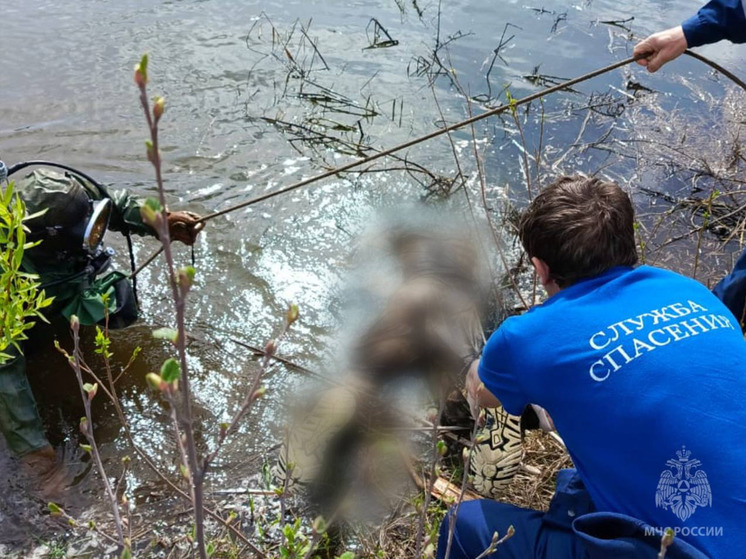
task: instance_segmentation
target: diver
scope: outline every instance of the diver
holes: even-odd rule
[[[109,270],[115,252],[102,244],[106,230],[118,231],[126,236],[131,253],[131,234],[158,236],[156,231],[142,220],[140,213],[141,202],[125,191],[110,195],[107,189],[88,175],[65,165],[39,161],[28,161],[8,168],[0,161],[0,183],[23,169],[34,166],[35,170],[15,182],[15,191],[26,204],[27,242],[41,241],[38,245],[25,251],[21,267],[23,271],[36,274],[47,296],[54,297],[53,304],[43,312],[46,318],[78,316],[82,325],[103,325],[107,319],[109,328],[123,328],[133,323],[138,315],[135,290],[127,274]],[[9,448],[41,482],[42,490],[56,491],[63,482],[54,449],[47,438],[26,373],[26,357],[12,347],[8,349],[12,357],[0,366],[0,428]],[[170,238],[192,246],[203,225],[196,214],[188,211],[166,212]]]

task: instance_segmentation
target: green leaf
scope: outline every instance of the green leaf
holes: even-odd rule
[[[92,453],[92,446],[90,445],[85,444],[81,444],[79,445],[81,449],[90,454]]]
[[[40,289],[39,279],[37,275],[23,271],[24,252],[37,244],[26,242],[26,228],[23,224],[24,220],[34,216],[26,216],[23,200],[15,193],[12,182],[4,187],[0,186],[0,198],[3,202],[0,206],[0,323],[2,330],[0,337],[0,366],[16,355],[4,351],[11,347],[20,352],[20,342],[27,339],[26,332],[33,327],[36,319],[45,320],[40,310],[49,304]]]
[[[53,502],[49,502],[47,506],[47,507],[50,512],[52,516],[58,516],[62,515],[63,511],[57,504]]]
[[[158,213],[162,212],[163,208],[160,203],[159,199],[148,197],[145,201],[143,207],[146,207],[153,211],[153,212]],[[151,148],[152,150],[152,143]]]
[[[144,53],[141,58],[140,65],[139,63],[141,73],[142,73],[145,78],[147,79],[148,58],[148,54]]]
[[[180,378],[181,373],[181,369],[179,363],[173,358],[168,358],[164,363],[161,369],[160,375],[163,380],[168,383],[174,382]]]

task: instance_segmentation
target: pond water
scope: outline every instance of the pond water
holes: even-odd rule
[[[506,89],[516,98],[630,56],[635,39],[681,21],[697,9],[699,2],[582,0],[575,2],[374,0],[370,1],[84,0],[73,2],[5,0],[0,98],[0,159],[9,164],[30,159],[47,159],[78,167],[114,189],[122,188],[143,196],[155,194],[153,171],[144,156],[145,127],[131,70],[143,52],[150,53],[150,93],[165,95],[168,107],[160,129],[170,207],[208,214],[343,163],[360,145],[386,148],[467,116],[466,91],[477,112],[506,101]],[[210,221],[194,250],[198,281],[190,297],[187,317],[197,414],[205,423],[204,445],[212,445],[218,423],[231,415],[257,367],[250,353],[233,339],[259,347],[279,330],[287,304],[297,302],[303,316],[281,345],[280,354],[311,369],[331,370],[339,358],[336,341],[343,323],[348,262],[358,238],[380,214],[407,213],[435,188],[419,168],[402,173],[403,160],[377,165],[390,171],[340,176]],[[684,218],[662,228],[657,217],[671,205],[644,194],[646,188],[684,198],[699,184],[706,199],[710,185],[676,170],[686,156],[640,145],[642,141],[679,142],[684,129],[701,144],[684,146],[719,161],[728,141],[727,121],[742,106],[726,82],[697,61],[683,57],[654,76],[635,66],[624,67],[518,112],[535,190],[537,166],[543,177],[563,171],[601,172],[630,188],[645,222],[658,242],[691,226]],[[167,424],[167,409],[145,388],[144,374],[158,369],[170,350],[149,334],[153,328],[173,323],[161,259],[138,276],[142,315],[136,326],[114,334],[115,367],[121,367],[137,345],[145,349],[122,381],[121,400],[140,444],[173,472],[174,446]],[[279,440],[288,392],[306,378],[293,368],[276,366],[265,381],[269,391],[218,463],[213,476],[224,486],[237,486]],[[528,198],[520,134],[513,118],[480,121],[474,133],[485,167],[487,201],[496,216],[509,200],[518,206]],[[42,412],[56,443],[76,446],[79,406],[72,372],[53,349],[40,348],[31,358],[30,372]],[[452,145],[443,137],[400,154],[435,175],[455,176]],[[97,432],[106,462],[114,468],[127,450],[112,409],[97,409]],[[705,280],[725,271],[736,248],[705,236],[700,275]],[[452,134],[470,195],[481,217],[470,130]],[[738,74],[746,74],[746,48],[719,43],[699,50]],[[687,237],[657,255],[657,261],[689,273],[697,237]],[[461,214],[467,205],[462,193],[429,197],[428,203]],[[96,479],[81,466],[80,492],[94,497],[101,493]],[[158,247],[154,239],[136,238],[135,254],[140,263]],[[106,241],[117,249],[119,268],[128,267],[124,242],[111,233]],[[24,529],[5,531],[8,542],[23,539]],[[136,469],[131,484],[145,484],[150,476]],[[178,262],[189,263],[189,250],[176,248]],[[4,459],[0,466],[10,471],[14,465]]]

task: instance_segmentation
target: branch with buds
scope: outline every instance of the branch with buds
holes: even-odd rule
[[[194,507],[196,545],[201,559],[207,559],[204,530],[203,490],[202,477],[199,466],[193,427],[192,399],[186,352],[185,300],[194,280],[195,272],[192,267],[176,269],[170,242],[161,160],[158,141],[158,124],[165,110],[165,99],[156,96],[151,109],[147,94],[148,72],[148,57],[144,54],[139,64],[135,67],[134,80],[140,92],[140,100],[147,122],[150,138],[146,143],[146,156],[154,167],[159,200],[149,200],[141,209],[143,220],[154,228],[162,243],[176,316],[177,326],[174,337],[178,353],[178,361],[172,359],[164,363],[161,374],[176,375],[163,380],[173,391],[166,391],[171,399],[173,418],[182,457],[182,471],[187,478]],[[177,394],[181,398],[176,406],[176,398]],[[184,442],[179,427],[183,427]],[[149,382],[156,382],[151,376]],[[177,380],[181,386],[177,387]]]
[[[158,140],[158,124],[165,111],[165,99],[156,96],[151,105],[147,95],[148,73],[148,59],[146,54],[135,68],[134,80],[140,92],[140,99],[151,137],[146,143],[146,157],[154,166],[158,191],[159,200],[148,200],[141,210],[143,220],[154,228],[162,244],[176,317],[176,328],[162,328],[153,332],[154,337],[170,341],[177,350],[177,357],[166,360],[159,373],[149,373],[146,377],[149,386],[160,393],[169,403],[172,421],[181,459],[180,472],[188,483],[194,516],[194,538],[197,551],[201,559],[208,559],[204,529],[204,482],[209,466],[219,453],[228,437],[236,431],[239,423],[265,391],[261,382],[271,362],[279,341],[298,318],[298,308],[294,305],[288,310],[283,329],[277,338],[267,343],[259,371],[255,376],[245,398],[230,422],[220,425],[215,450],[200,459],[197,452],[194,433],[191,390],[186,349],[187,333],[185,319],[185,309],[186,299],[193,285],[196,273],[193,267],[176,268],[170,244],[170,237],[162,172],[162,163]],[[264,556],[259,550],[252,546],[253,551],[260,556]]]
[[[130,540],[124,536],[124,526],[116,496],[103,464],[93,432],[93,424],[91,412],[91,403],[98,391],[99,387],[98,381],[92,384],[84,382],[82,374],[83,370],[83,361],[80,349],[79,324],[78,316],[72,315],[70,325],[73,336],[74,347],[72,356],[57,346],[67,358],[76,375],[85,409],[85,416],[80,419],[79,429],[89,443],[79,445],[86,452],[92,455],[111,505],[117,535],[119,550],[123,555],[130,552]]]

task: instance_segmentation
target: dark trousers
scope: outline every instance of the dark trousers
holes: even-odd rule
[[[660,548],[661,535],[642,521],[621,514],[594,512],[588,493],[574,470],[562,470],[558,473],[556,492],[546,513],[485,499],[463,502],[457,510],[451,509],[441,525],[436,559],[477,559],[490,546],[495,532],[502,538],[511,525],[516,532],[487,557],[498,559],[656,559]],[[709,559],[705,555],[676,537],[666,553],[666,559]],[[451,528],[453,532],[450,549],[447,555],[448,539]]]

